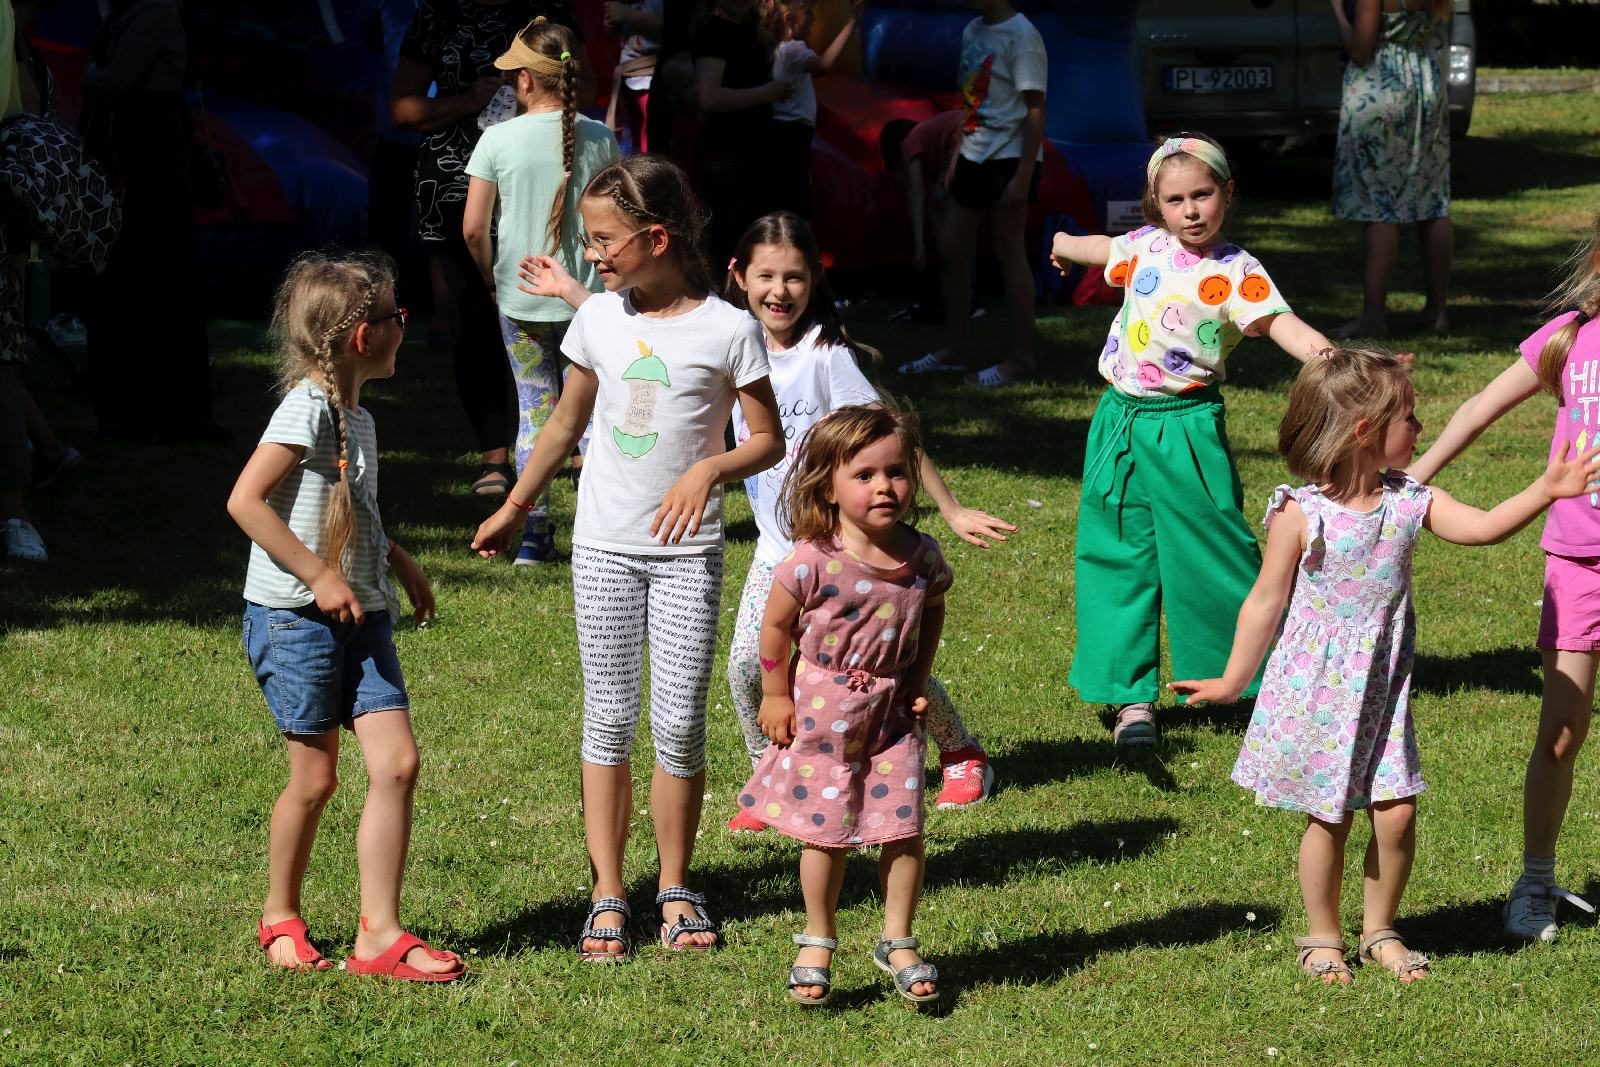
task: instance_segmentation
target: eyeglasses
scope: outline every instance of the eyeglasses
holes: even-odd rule
[[[407,328],[409,317],[408,310],[402,307],[391,313],[365,321],[370,325],[377,325],[388,321],[392,319],[396,321],[403,332]]]
[[[646,226],[627,235],[605,241],[599,241],[582,231],[577,234],[580,242],[585,248],[596,250],[602,259],[610,259],[614,257],[613,247],[620,246],[637,236],[647,232],[652,227]]]

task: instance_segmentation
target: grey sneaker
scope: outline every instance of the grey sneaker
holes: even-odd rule
[[[26,520],[19,518],[11,518],[4,523],[4,538],[7,556],[12,559],[33,562],[46,562],[48,558],[45,546],[37,530]]]
[[[1563,900],[1590,914],[1595,914],[1595,908],[1578,895],[1554,885],[1519,877],[1502,911],[1504,932],[1507,936],[1521,940],[1552,942],[1559,937],[1559,926],[1555,914],[1558,901]]]
[[[1119,746],[1150,745],[1156,741],[1157,731],[1152,703],[1147,702],[1124,704],[1118,711],[1113,732],[1113,742]]]

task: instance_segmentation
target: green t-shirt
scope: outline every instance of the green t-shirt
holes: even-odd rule
[[[525,114],[485,129],[467,165],[467,175],[497,184],[495,280],[498,309],[507,318],[530,322],[568,321],[574,310],[561,299],[534,296],[518,289],[518,266],[524,255],[549,253],[545,243],[555,195],[562,179],[562,131],[560,111]],[[560,246],[554,254],[579,283],[597,293],[602,287],[593,266],[585,261],[577,235],[583,226],[577,205],[591,177],[620,156],[615,137],[605,124],[577,115],[572,173],[567,185]]]

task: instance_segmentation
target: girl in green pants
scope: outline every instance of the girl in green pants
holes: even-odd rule
[[[1076,554],[1077,647],[1069,680],[1085,701],[1117,706],[1116,744],[1147,744],[1154,741],[1161,612],[1165,606],[1174,670],[1179,677],[1214,675],[1224,667],[1231,649],[1233,621],[1260,568],[1259,548],[1241,512],[1242,492],[1226,433],[1221,391],[1227,355],[1244,336],[1265,334],[1300,361],[1330,346],[1325,337],[1293,314],[1259,261],[1222,235],[1234,187],[1225,153],[1210,137],[1191,134],[1167,139],[1149,159],[1143,209],[1148,225],[1120,237],[1055,235],[1051,257],[1059,268],[1071,263],[1102,266],[1108,283],[1125,289],[1124,304],[1108,335],[1098,366],[1110,384],[1091,421],[1081,496]]]

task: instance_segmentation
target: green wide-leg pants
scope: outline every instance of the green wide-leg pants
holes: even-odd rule
[[[1069,680],[1086,702],[1116,704],[1156,700],[1159,695],[1159,641],[1161,613],[1165,609],[1173,669],[1177,678],[1220,677],[1229,659],[1239,608],[1255,581],[1262,561],[1258,545],[1241,511],[1243,489],[1229,448],[1220,389],[1211,387],[1180,396],[1131,397],[1110,387],[1103,396],[1091,421],[1080,504],[1075,560],[1077,643]],[[1256,694],[1259,673],[1244,695]]]

